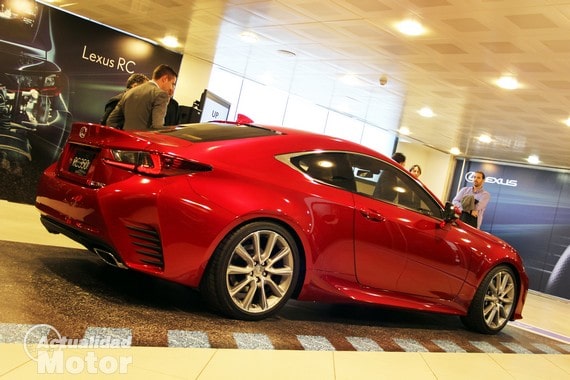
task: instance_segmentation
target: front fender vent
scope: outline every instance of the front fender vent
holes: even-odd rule
[[[153,227],[146,225],[126,225],[126,228],[130,230],[129,235],[131,239],[131,244],[135,246],[135,251],[138,256],[138,261],[144,264],[149,265],[161,270],[164,270],[164,260],[161,241],[159,234]]]

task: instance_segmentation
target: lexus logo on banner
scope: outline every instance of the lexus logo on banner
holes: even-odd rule
[[[501,185],[505,186],[516,187],[517,185],[517,180],[515,179],[507,179],[488,176],[487,176],[485,180],[485,183]],[[475,173],[474,171],[471,171],[467,173],[466,172],[465,179],[467,182],[472,183]]]

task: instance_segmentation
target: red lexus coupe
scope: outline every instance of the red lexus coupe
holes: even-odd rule
[[[185,125],[158,131],[124,131],[87,123],[75,123],[60,159],[45,171],[40,181],[36,201],[44,226],[52,233],[62,233],[80,243],[111,265],[142,272],[198,289],[211,306],[228,317],[255,321],[274,315],[290,299],[333,302],[355,302],[457,315],[469,329],[495,335],[511,320],[521,318],[529,281],[517,250],[495,236],[473,228],[458,220],[451,204],[443,204],[423,184],[390,159],[366,147],[336,138],[286,128],[211,122]]]

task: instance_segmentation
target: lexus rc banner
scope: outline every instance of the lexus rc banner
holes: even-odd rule
[[[67,139],[73,121],[100,122],[106,101],[111,97],[124,90],[127,79],[133,73],[142,73],[150,77],[155,66],[165,63],[178,71],[183,56],[132,36],[76,16],[43,5],[31,0],[0,0],[0,175],[0,199],[24,203],[33,203],[39,175],[48,165],[56,160]]]

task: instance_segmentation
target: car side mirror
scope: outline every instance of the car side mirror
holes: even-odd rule
[[[450,202],[447,202],[444,209],[443,216],[444,221],[447,223],[451,222],[459,218],[459,216],[457,215],[455,206]]]

